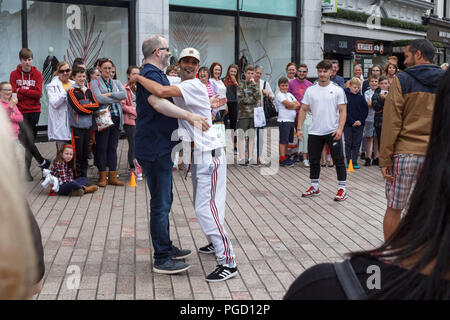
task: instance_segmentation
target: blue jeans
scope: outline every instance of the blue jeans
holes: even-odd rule
[[[361,146],[362,136],[363,138],[364,125],[358,126],[360,127],[345,126],[344,129],[345,148],[345,152],[347,163],[351,160],[354,165],[356,164],[358,159],[360,146]]]
[[[69,191],[81,189],[83,188],[83,186],[87,185],[87,178],[85,177],[80,177],[68,183],[61,185],[58,192],[59,195],[67,195],[71,192]]]
[[[157,265],[164,263],[170,258],[170,252],[172,248],[172,243],[169,232],[169,215],[173,199],[172,188],[172,170],[173,164],[170,153],[153,161],[141,159],[137,159],[139,163],[142,167],[151,196],[150,205],[150,232],[154,249],[154,264]]]

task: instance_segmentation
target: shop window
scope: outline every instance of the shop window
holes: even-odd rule
[[[295,17],[297,16],[296,7],[297,0],[283,0],[279,1],[269,0],[260,0],[256,1],[252,0],[239,0],[239,9],[240,11],[257,13],[286,16]]]
[[[230,64],[234,63],[234,17],[214,15],[210,14],[200,14],[177,12],[170,12],[170,27],[169,44],[173,57],[171,63],[175,64],[182,49],[189,47],[195,48],[200,52],[201,62],[201,66],[209,66],[216,61],[222,65],[223,69],[222,77],[224,77],[227,69]]]
[[[44,85],[51,81],[56,61],[67,61],[71,63],[77,57],[85,57],[87,68],[91,67],[97,58],[108,57],[115,63],[118,79],[123,82],[127,81],[126,72],[129,60],[128,53],[129,40],[128,23],[128,9],[122,8],[42,2],[27,1],[28,25],[28,45],[34,54],[34,65],[43,73]],[[43,90],[42,107],[39,125],[47,125],[47,99],[45,90]]]
[[[169,4],[172,5],[177,5],[193,7],[209,8],[213,9],[236,10],[236,4],[237,6],[236,0],[210,0],[206,1],[202,0],[169,0]]]
[[[279,78],[286,75],[285,69],[287,64],[291,61],[292,51],[292,22],[257,18],[241,17],[240,20],[240,54],[239,52],[240,62],[244,57],[248,64],[259,65],[264,68],[264,73],[262,79],[268,81],[274,91],[277,86],[277,82]]]
[[[12,0],[4,0],[0,2],[0,28],[2,35],[3,50],[0,50],[0,81],[9,81],[10,74],[17,66],[20,63],[18,54],[22,47],[21,26],[21,11],[22,5],[20,1]]]

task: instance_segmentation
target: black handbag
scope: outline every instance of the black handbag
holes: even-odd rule
[[[366,300],[368,299],[367,295],[360,282],[349,260],[347,259],[340,263],[335,263],[333,264],[335,272],[348,300]]]
[[[267,123],[271,118],[279,116],[278,115],[278,113],[272,101],[269,97],[265,96],[264,95],[263,100],[264,113],[265,115]],[[266,85],[266,81],[264,81],[263,91],[264,90],[265,90]]]

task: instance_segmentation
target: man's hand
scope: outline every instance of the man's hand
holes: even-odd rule
[[[140,75],[138,74],[133,74],[135,75],[131,75],[130,80],[130,82],[134,82],[135,83],[139,82],[139,79]]]
[[[300,143],[303,139],[304,135],[302,131],[303,130],[297,130],[297,136]]]
[[[186,120],[193,126],[203,131],[207,131],[210,127],[210,126],[207,121],[207,118],[197,114],[189,113],[186,118],[185,120]]]
[[[392,174],[392,167],[382,167],[381,170],[383,177],[390,182],[393,182],[394,180],[394,178]]]
[[[358,120],[354,122],[353,127],[361,126],[361,122]]]
[[[211,105],[211,108],[217,108],[222,106],[227,103],[227,98],[221,98],[220,99],[219,94],[217,94],[212,97],[211,97],[210,101]]]
[[[334,137],[333,140],[337,141],[341,139],[343,131],[342,133],[342,129],[339,129],[339,128],[331,135]]]

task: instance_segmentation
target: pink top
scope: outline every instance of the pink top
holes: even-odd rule
[[[121,101],[124,118],[124,124],[129,125],[135,125],[135,121],[137,117],[136,108],[133,100],[133,94],[131,90],[128,85],[129,84],[125,84],[124,87],[126,91],[127,95],[126,99]]]
[[[12,110],[10,107],[10,103],[6,102],[0,100],[0,104],[2,105],[6,112],[11,122],[12,127],[14,135],[14,136],[17,140],[18,136],[19,128],[19,123],[23,121],[23,117],[16,104]]]

